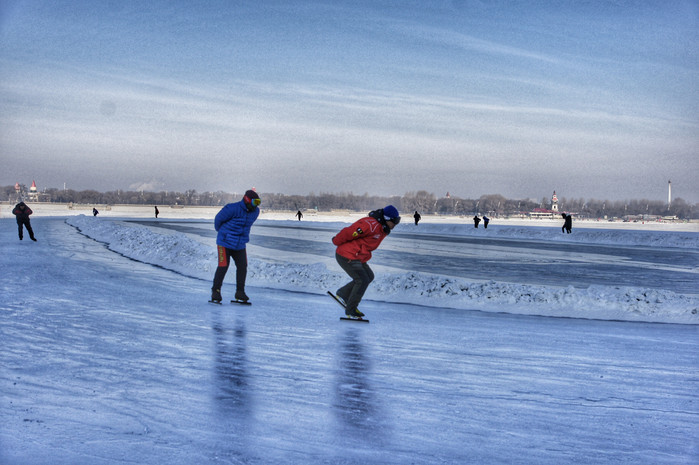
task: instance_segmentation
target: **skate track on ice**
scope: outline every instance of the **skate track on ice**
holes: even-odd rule
[[[361,307],[373,321],[368,325],[339,321],[338,305],[325,296],[256,288],[250,283],[251,307],[206,304],[211,284],[127,259],[80,234],[61,219],[39,218],[32,221],[40,242],[17,241],[14,221],[2,220],[0,262],[3,270],[0,322],[0,464],[75,464],[404,463],[543,464],[590,463],[696,463],[699,456],[696,432],[699,425],[699,342],[697,326],[614,322],[522,316],[367,302]]]

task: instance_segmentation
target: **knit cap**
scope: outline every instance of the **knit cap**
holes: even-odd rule
[[[398,211],[393,205],[389,205],[385,207],[384,206],[383,212],[385,220],[389,221],[393,221],[397,223],[396,219],[400,220],[400,216]]]

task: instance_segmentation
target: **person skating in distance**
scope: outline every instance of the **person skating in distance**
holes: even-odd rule
[[[333,244],[337,246],[336,253],[337,262],[352,280],[336,291],[336,295],[345,305],[347,317],[360,318],[365,315],[358,310],[358,305],[369,285],[374,280],[374,274],[368,264],[372,256],[372,251],[378,248],[383,240],[401,220],[398,210],[393,205],[389,205],[384,208],[370,212],[368,216],[341,230],[332,240]]]
[[[12,212],[16,217],[16,221],[18,226],[18,230],[19,240],[23,240],[23,227],[26,227],[29,236],[32,241],[37,241],[34,235],[29,216],[34,212],[22,201],[14,207]]]
[[[421,219],[421,216],[418,211],[415,211],[414,215],[413,215],[415,223],[416,227]]]
[[[572,228],[572,217],[570,214],[562,213],[562,216],[564,220],[564,224],[562,227],[562,232],[566,232],[570,235]]]
[[[236,266],[236,285],[235,300],[246,304],[249,299],[245,292],[245,286],[247,271],[247,262],[246,245],[249,241],[250,228],[259,216],[259,206],[261,202],[258,194],[253,190],[248,190],[241,201],[225,205],[215,217],[215,228],[218,233],[217,238],[218,266],[216,270],[213,282],[211,301],[218,303],[222,302],[221,288],[232,258]]]

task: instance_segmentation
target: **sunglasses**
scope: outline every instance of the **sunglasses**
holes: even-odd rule
[[[398,225],[400,222],[401,218],[399,215],[398,217],[389,219],[387,219],[387,221],[391,221],[395,224],[393,225]]]

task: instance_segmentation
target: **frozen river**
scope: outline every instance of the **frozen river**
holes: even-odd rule
[[[373,318],[370,324],[339,322],[337,305],[325,296],[252,287],[253,307],[207,305],[210,283],[129,259],[112,252],[58,219],[37,219],[34,229],[41,232],[38,243],[18,242],[5,227],[0,243],[0,263],[3,273],[0,313],[0,464],[237,464],[248,463],[431,464],[435,463],[518,464],[627,463],[692,464],[699,458],[696,430],[699,425],[699,338],[697,325],[652,324],[511,315],[366,301],[362,308]]]
[[[593,285],[635,286],[670,290],[679,293],[698,293],[699,252],[695,250],[636,246],[604,245],[589,243],[565,243],[541,241],[427,234],[401,233],[397,229],[376,253],[379,264],[402,270],[422,272],[479,280],[486,280],[543,285],[586,287]],[[268,224],[257,225],[252,229],[251,241],[255,246],[277,250],[282,255],[289,251],[322,257],[333,257],[335,248],[329,239],[337,232],[327,227]],[[203,237],[216,238],[211,222],[162,222],[139,220],[134,223],[173,230]]]

